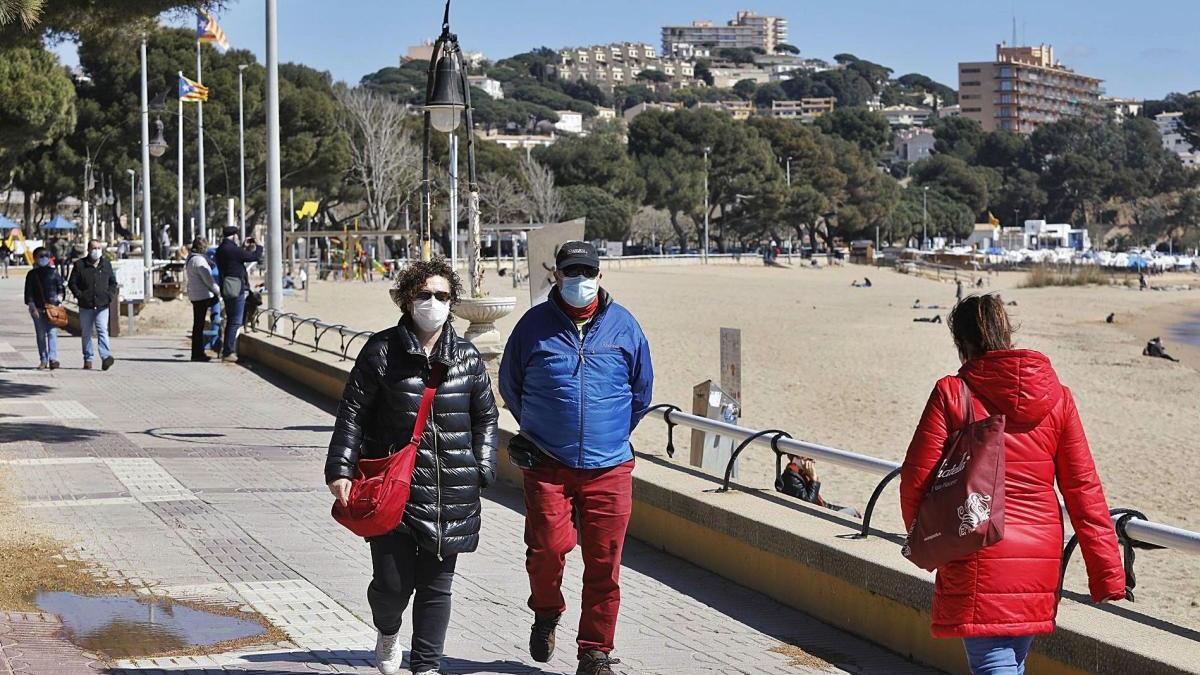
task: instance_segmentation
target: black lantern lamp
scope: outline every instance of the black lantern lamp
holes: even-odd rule
[[[442,31],[433,46],[428,73],[424,113],[423,173],[422,178],[422,258],[427,261],[431,256],[432,199],[430,175],[430,142],[433,129],[445,134],[456,134],[465,115],[468,171],[468,226],[469,230],[468,267],[472,294],[478,292],[483,268],[478,264],[479,252],[479,204],[474,155],[472,109],[466,70],[456,35],[450,32],[449,22],[450,0],[446,1]],[[457,185],[452,185],[450,189],[457,189]],[[457,223],[451,223],[452,230]]]
[[[163,131],[164,127],[161,120],[157,116],[155,121],[157,130],[155,138],[149,143],[149,153],[154,157],[160,157],[165,153],[168,148],[168,144],[165,140]]]

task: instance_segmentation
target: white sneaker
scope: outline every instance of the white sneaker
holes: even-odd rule
[[[399,633],[388,635],[378,632],[375,654],[378,670],[385,675],[394,675],[399,672],[403,661],[402,651],[398,642]]]

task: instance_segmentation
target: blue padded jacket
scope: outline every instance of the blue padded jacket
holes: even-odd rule
[[[605,290],[600,291],[600,308],[582,339],[573,321],[558,307],[555,288],[549,300],[528,310],[518,322],[506,345],[499,372],[500,392],[508,408],[520,424],[522,434],[543,451],[569,467],[580,469],[608,468],[632,460],[631,433],[651,405],[653,375],[649,345],[638,323],[627,309],[614,302]]]

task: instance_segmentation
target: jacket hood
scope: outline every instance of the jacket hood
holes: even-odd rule
[[[990,411],[1004,415],[1011,424],[1021,427],[1036,426],[1054,409],[1063,396],[1063,388],[1049,359],[1042,353],[1030,350],[996,350],[965,362],[958,375],[966,381],[975,397],[981,399]]]

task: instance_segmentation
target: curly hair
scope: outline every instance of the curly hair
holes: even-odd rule
[[[427,261],[416,261],[412,262],[398,273],[396,281],[389,292],[392,300],[402,311],[407,311],[409,306],[414,300],[416,293],[423,288],[426,281],[431,277],[438,276],[445,278],[449,282],[451,297],[451,305],[457,304],[462,293],[461,281],[448,262],[444,257],[437,257]]]

